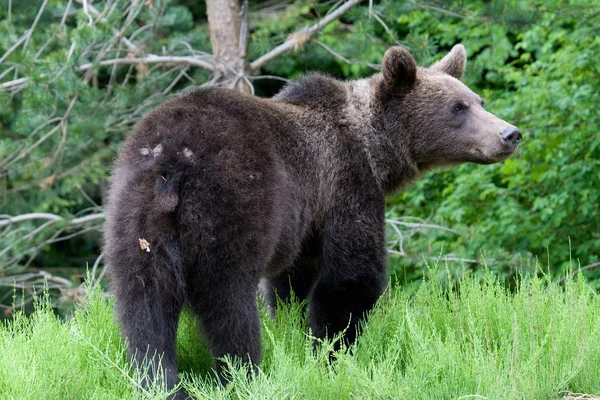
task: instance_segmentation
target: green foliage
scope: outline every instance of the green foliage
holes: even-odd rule
[[[384,398],[439,399],[475,397],[502,399],[539,399],[562,398],[567,392],[600,395],[600,298],[583,279],[566,280],[564,288],[542,278],[522,279],[513,294],[488,272],[482,281],[469,276],[456,282],[429,280],[419,287],[414,297],[407,296],[403,290],[388,290],[374,309],[356,345],[334,354],[330,363],[331,343],[323,343],[314,350],[303,307],[297,304],[279,309],[274,319],[263,313],[263,357],[258,374],[249,379],[245,368],[230,363],[232,383],[224,389],[217,384],[205,343],[199,339],[197,326],[190,312],[183,314],[178,337],[178,351],[183,386],[199,399],[257,399],[296,398],[309,399]],[[57,319],[46,300],[37,303],[36,311],[28,317],[21,313],[0,325],[0,391],[6,398],[31,399],[67,399],[71,398],[102,399],[165,398],[166,391],[159,384],[140,393],[141,375],[130,372],[123,341],[119,336],[111,304],[98,289],[92,289],[85,311],[79,309],[67,323]]]

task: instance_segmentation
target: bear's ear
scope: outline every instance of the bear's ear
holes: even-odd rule
[[[395,46],[388,49],[384,55],[382,63],[382,72],[385,84],[389,89],[412,86],[416,79],[417,69],[417,65],[411,54],[405,49],[399,46]]]
[[[431,66],[429,70],[433,70],[445,73],[457,79],[461,79],[463,76],[465,71],[467,58],[466,51],[462,44],[456,44],[451,50],[448,54],[439,61]]]

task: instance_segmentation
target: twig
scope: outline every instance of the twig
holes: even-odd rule
[[[19,47],[21,43],[22,43],[28,39],[28,33],[26,33],[20,37],[14,45],[9,48],[6,52],[0,59],[0,64],[15,50]]]
[[[82,0],[84,13],[87,16],[88,20],[88,26],[92,26],[93,24],[93,19],[90,14],[87,0]]]
[[[418,3],[413,0],[409,0],[407,1],[411,3],[415,6],[419,8],[431,10],[435,11],[455,17],[463,19],[467,19],[467,17],[457,13],[438,7],[435,6]]]
[[[392,32],[391,31],[387,25],[380,17],[378,14],[379,14],[376,10],[375,13],[372,14],[377,22],[382,26],[388,35],[393,36]]]
[[[29,289],[30,288],[37,284],[43,284],[48,283],[48,288],[53,289],[72,286],[72,282],[64,278],[53,275],[45,271],[41,271],[36,273],[25,273],[25,274],[0,278],[0,286],[4,286]]]
[[[71,101],[65,113],[58,124],[47,133],[38,140],[38,141],[28,148],[24,150],[16,157],[12,160],[1,165],[5,169],[22,159],[30,153],[61,128],[62,128],[68,119],[69,115],[72,110],[74,105],[78,98],[76,95]]]
[[[48,0],[44,0],[37,14],[31,27],[28,31],[27,34],[27,38],[23,46],[23,50],[25,50],[34,31],[48,2]]]
[[[468,263],[474,263],[476,264],[481,262],[481,260],[477,259],[473,259],[458,257],[450,255],[446,255],[446,256],[435,257],[436,260],[441,261],[457,262]]]
[[[104,253],[101,253],[97,258],[94,263],[92,270],[90,274],[92,280],[91,283],[92,286],[101,279],[102,273],[96,280],[96,272],[98,267],[104,256]]]
[[[28,83],[29,79],[27,78],[20,78],[18,79],[17,79],[0,84],[0,89],[5,89],[24,84]]]
[[[66,219],[58,215],[49,213],[28,213],[12,217],[8,215],[0,215],[0,227],[17,223],[31,220],[42,219],[56,221],[65,221]],[[90,221],[102,219],[104,218],[104,213],[96,213],[81,217],[75,218],[69,221],[69,225],[79,225]]]
[[[287,52],[300,46],[313,38],[321,30],[327,25],[341,17],[346,12],[351,8],[360,3],[363,0],[349,0],[333,12],[329,14],[312,26],[297,32],[290,36],[281,44],[257,59],[250,64],[250,70],[255,71],[259,69],[264,65],[275,58]]]
[[[368,62],[355,61],[348,59],[342,55],[336,52],[332,49],[320,41],[318,40],[313,41],[320,46],[330,54],[346,63],[351,65],[355,64],[356,65],[364,65],[378,71],[381,70],[381,66],[377,64],[367,63]]]
[[[68,13],[72,4],[72,1],[74,0],[69,0],[66,7],[65,11],[63,14],[59,27],[65,27],[65,24]]]
[[[461,234],[459,232],[453,229],[438,225],[433,224],[421,223],[416,223],[404,222],[397,219],[386,219],[386,223],[393,225],[398,225],[415,228],[427,228],[443,230],[457,234]]]
[[[259,75],[255,76],[249,76],[248,79],[252,80],[269,79],[282,81],[286,83],[292,82],[291,81],[291,80],[279,76],[271,75]]]
[[[594,269],[600,266],[600,262],[596,262],[580,268],[571,272],[570,274],[562,278],[557,281],[557,285],[559,285],[565,281],[566,279],[574,277],[574,276],[583,271],[588,270]]]

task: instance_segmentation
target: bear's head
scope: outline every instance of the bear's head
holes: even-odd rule
[[[420,169],[443,165],[450,165],[468,162],[487,164],[501,161],[509,157],[516,149],[521,139],[521,132],[515,127],[483,109],[484,100],[460,81],[464,73],[466,64],[466,51],[461,44],[455,46],[443,59],[428,68],[419,67],[409,52],[401,47],[393,47],[387,50],[383,59],[379,93],[382,106],[385,130],[392,135],[403,135],[402,142],[410,141],[410,156]]]

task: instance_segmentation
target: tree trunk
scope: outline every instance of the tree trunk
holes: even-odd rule
[[[247,60],[248,30],[246,16],[248,3],[244,3],[243,12],[240,12],[238,0],[206,0],[209,26],[215,69],[215,80],[249,95],[253,91],[247,78],[249,69]]]

